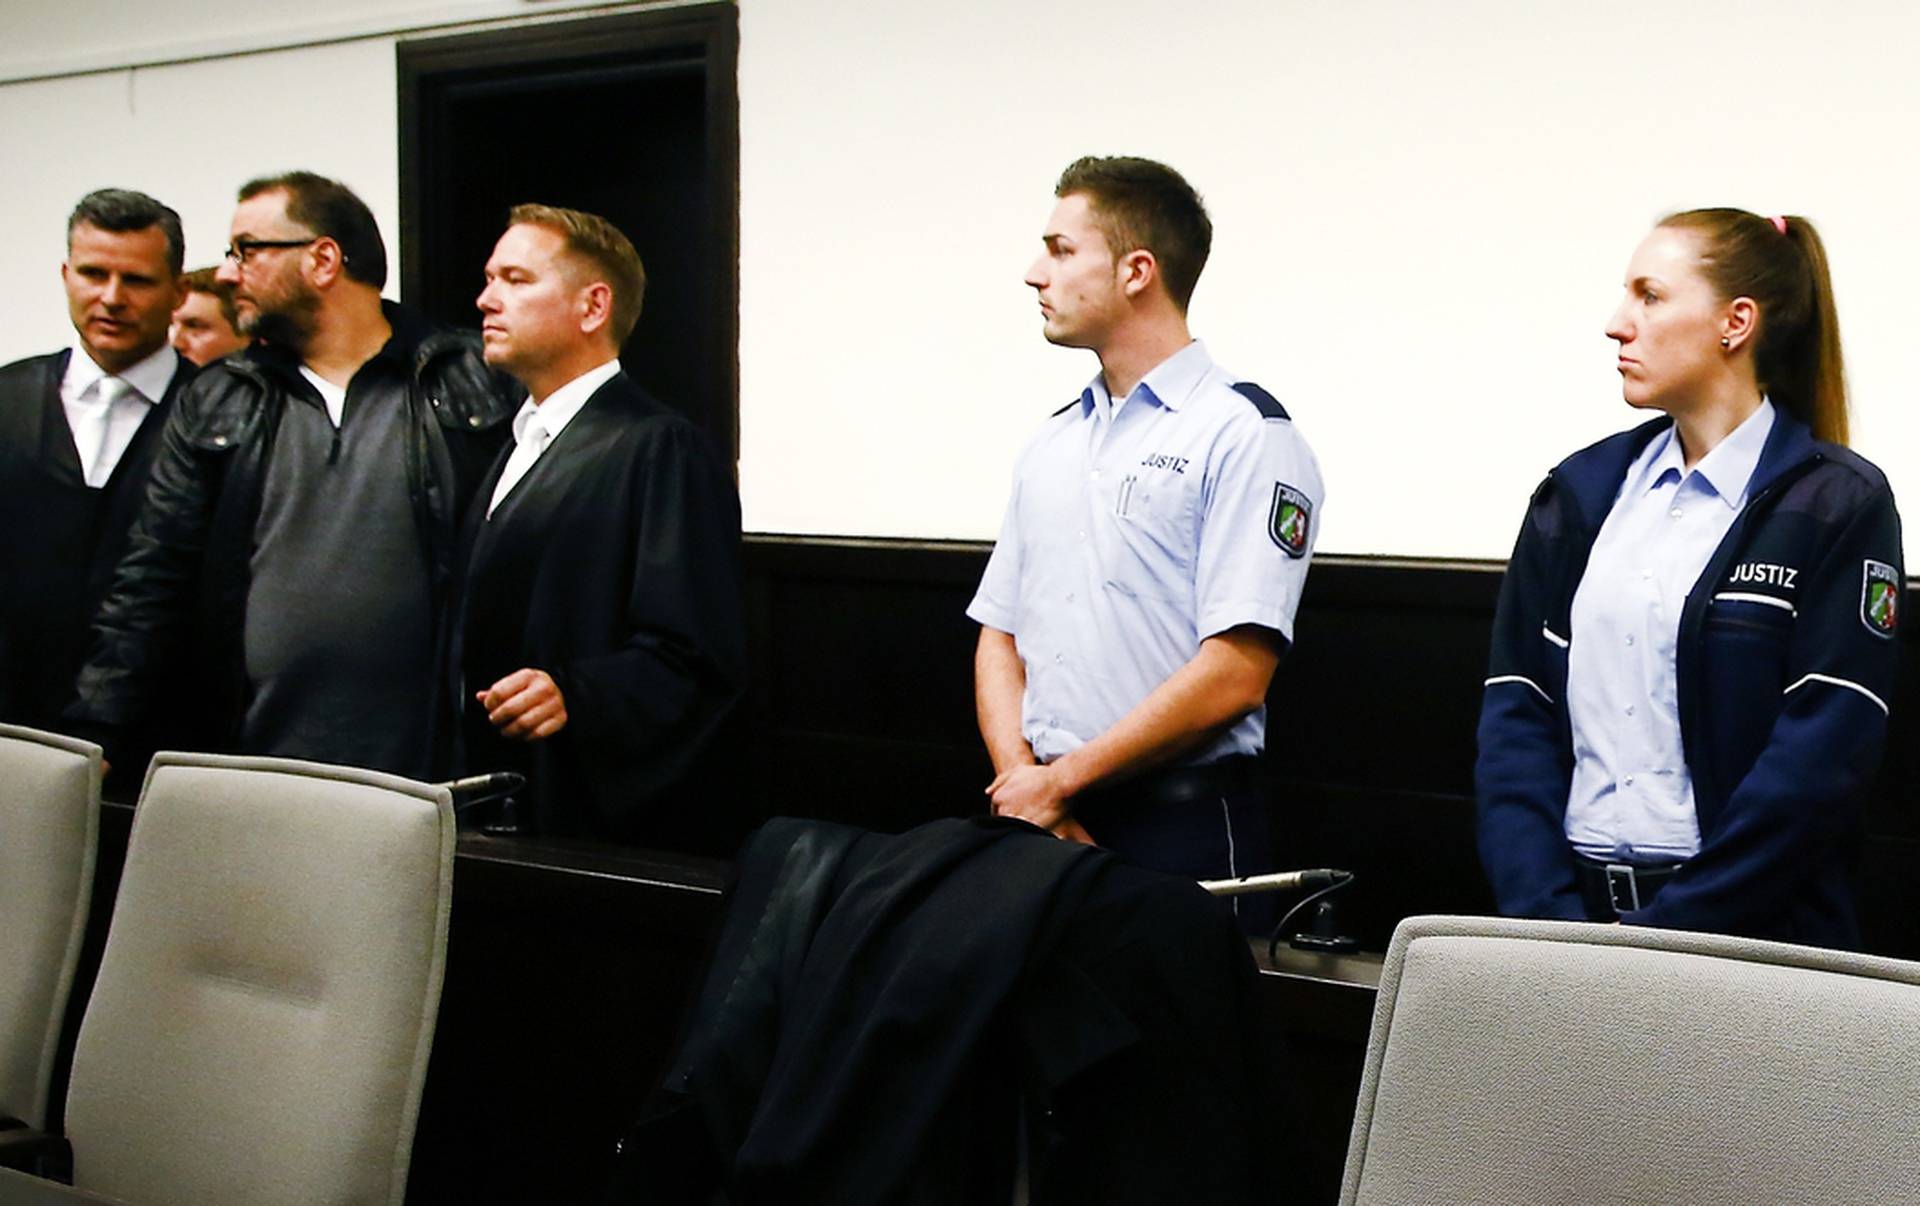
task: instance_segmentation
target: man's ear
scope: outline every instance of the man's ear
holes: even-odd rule
[[[605,282],[596,280],[585,286],[579,294],[580,318],[580,327],[583,332],[591,334],[602,330],[611,322],[613,298],[611,287]]]
[[[329,236],[321,236],[305,250],[311,257],[307,271],[312,282],[316,287],[326,287],[344,275],[345,265],[344,253],[337,242]]]
[[[1158,263],[1152,252],[1144,248],[1138,248],[1120,257],[1115,268],[1124,294],[1130,298],[1137,297],[1149,289],[1159,278]]]

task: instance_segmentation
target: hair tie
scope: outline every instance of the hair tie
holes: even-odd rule
[[[1777,215],[1770,218],[1769,220],[1780,235],[1784,236],[1787,234],[1788,226],[1786,217]]]

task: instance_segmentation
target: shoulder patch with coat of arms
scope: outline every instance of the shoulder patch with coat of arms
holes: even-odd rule
[[[1305,493],[1285,483],[1276,482],[1270,514],[1269,535],[1276,545],[1290,557],[1299,558],[1305,555],[1309,545],[1312,502]]]
[[[1864,562],[1860,618],[1868,630],[1881,637],[1892,638],[1896,633],[1901,589],[1900,575],[1892,565],[1869,559]]]

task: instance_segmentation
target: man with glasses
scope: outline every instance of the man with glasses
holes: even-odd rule
[[[432,328],[418,315],[381,299],[387,256],[371,211],[347,186],[305,171],[249,181],[241,190],[219,279],[231,285],[241,330],[257,342],[201,372],[164,432],[145,507],[97,620],[92,657],[80,678],[75,718],[107,743],[157,710],[188,711],[208,722],[202,743],[214,748],[357,765],[421,778],[434,767],[430,701],[452,551],[460,512],[506,436],[518,389],[485,366],[473,335]]]
[[[141,192],[104,188],[84,196],[68,218],[66,258],[60,271],[76,336],[68,349],[0,367],[0,517],[0,669],[0,721],[56,728],[86,652],[87,625],[122,552],[166,412],[193,371],[167,344],[168,318],[179,299],[183,241],[178,213]]]

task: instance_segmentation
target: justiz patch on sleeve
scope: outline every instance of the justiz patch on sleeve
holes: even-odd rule
[[[1290,556],[1295,558],[1304,557],[1309,545],[1312,502],[1304,493],[1285,483],[1276,482],[1270,515],[1269,534],[1275,544]]]
[[[1861,604],[1861,618],[1868,630],[1880,636],[1890,638],[1895,635],[1901,585],[1898,572],[1892,565],[1869,559],[1864,562]]]

